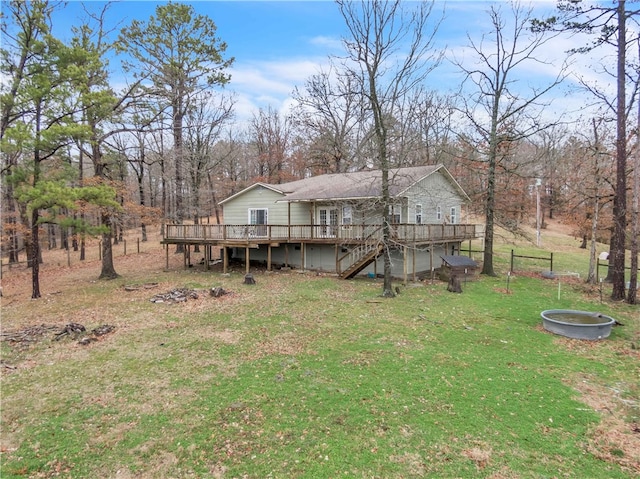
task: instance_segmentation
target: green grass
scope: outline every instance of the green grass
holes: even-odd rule
[[[380,283],[367,280],[344,281],[307,274],[257,275],[257,286],[242,285],[242,274],[229,276],[178,271],[166,275],[175,285],[202,288],[220,285],[234,293],[227,298],[200,298],[195,309],[184,305],[151,305],[143,295],[111,307],[110,319],[119,325],[116,333],[85,348],[72,341],[45,342],[14,356],[3,344],[3,357],[18,364],[33,363],[2,377],[2,477],[169,477],[228,478],[352,477],[365,478],[587,477],[630,478],[635,473],[624,460],[633,460],[622,444],[609,444],[609,453],[620,461],[606,460],[593,453],[603,412],[584,404],[574,385],[587,380],[594,388],[618,390],[609,405],[629,422],[638,422],[639,363],[630,346],[638,342],[640,327],[637,307],[603,301],[577,284],[565,283],[558,300],[558,282],[517,275],[511,279],[507,293],[505,274],[463,284],[464,294],[447,293],[444,282],[405,287],[396,299],[380,299]],[[586,344],[549,335],[540,328],[540,310],[557,308],[599,310],[624,322],[607,341]],[[99,309],[101,302],[120,294],[123,281],[77,285],[76,293]]]

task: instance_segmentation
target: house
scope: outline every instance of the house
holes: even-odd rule
[[[345,279],[360,274],[375,275],[382,270],[382,254],[384,246],[382,239],[382,170],[368,170],[355,172],[322,175],[277,185],[258,182],[222,201],[224,225],[167,225],[164,244],[206,245],[221,248],[225,268],[231,257],[244,260],[248,271],[251,262],[261,262],[270,270],[274,265],[336,273]],[[391,228],[390,249],[394,276],[405,278],[433,271],[441,265],[441,256],[458,252],[463,241],[479,237],[482,232],[480,226],[462,223],[463,205],[470,199],[443,165],[433,165],[388,170]]]

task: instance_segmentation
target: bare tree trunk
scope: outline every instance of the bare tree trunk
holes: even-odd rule
[[[144,180],[143,175],[144,169],[144,165],[145,164],[141,163],[141,172],[138,176],[139,203],[144,209],[146,201],[144,187],[144,183],[143,185]],[[142,242],[147,242],[147,230],[146,225],[143,220],[141,224],[141,228]]]
[[[596,248],[598,223],[599,219],[599,207],[600,197],[599,193],[600,179],[600,168],[599,164],[600,148],[600,142],[596,119],[592,119],[595,148],[594,161],[594,179],[595,183],[594,192],[594,207],[591,230],[591,240],[590,259],[588,276],[586,282],[591,284],[595,284],[597,280],[596,275],[596,262],[598,261]]]
[[[215,214],[216,220],[216,224],[220,224],[220,220],[219,211],[218,205],[215,193],[214,186],[210,172],[207,172],[207,176],[209,189],[211,192],[211,199],[213,206]]]
[[[102,267],[99,279],[113,279],[119,276],[115,270],[113,259],[112,244],[112,219],[110,215],[102,212],[100,216],[101,224],[106,228],[106,232],[102,234]],[[102,158],[100,148],[98,143],[94,142],[92,149],[94,166],[95,170],[95,175],[101,179],[105,178],[104,164],[102,162]]]
[[[627,297],[627,303],[632,304],[637,304],[638,263],[640,227],[639,223],[640,219],[639,203],[640,187],[640,141],[637,142],[636,149],[636,155],[633,173],[632,213],[631,240],[631,260],[630,285]],[[640,120],[638,127],[640,129]],[[640,138],[640,130],[638,135]]]
[[[39,226],[38,222],[39,216],[39,211],[36,207],[32,212],[31,225],[31,257],[32,279],[32,299],[36,299],[41,297],[39,279],[39,258],[40,254],[39,233]]]
[[[161,230],[160,234],[164,237],[166,219],[169,217],[168,205],[167,188],[165,165],[164,157],[162,154],[160,157],[161,181],[161,203],[163,215],[162,220],[161,226]]]
[[[594,209],[591,228],[591,235],[590,258],[588,276],[586,280],[587,283],[594,284],[597,282],[596,273],[596,263],[598,260],[596,247],[597,241],[597,231],[599,216],[599,196],[596,194],[594,201]]]
[[[81,148],[79,155],[79,160],[78,167],[79,175],[78,177],[80,185],[83,186],[84,178],[84,153]],[[80,261],[85,261],[86,257],[85,258],[86,253],[85,246],[85,237],[83,233],[80,239]],[[84,223],[85,221],[85,214],[83,210],[81,213],[81,222]]]
[[[627,296],[627,303],[636,305],[637,301],[638,260],[638,254],[640,230],[640,202],[639,198],[640,194],[640,99],[638,99],[638,113],[636,135],[636,145],[635,158],[633,172],[632,201],[631,236],[631,261],[630,284]],[[640,56],[640,39],[639,37],[638,50]],[[640,74],[637,81],[640,85]]]
[[[495,95],[492,113],[489,152],[489,163],[487,183],[487,190],[485,202],[485,229],[483,263],[483,267],[480,273],[490,276],[496,276],[493,263],[495,216],[495,198],[496,192],[495,183],[497,156],[498,145],[497,130],[500,96],[497,92]]]
[[[39,281],[40,248],[39,235],[39,208],[33,208],[31,216],[31,222],[30,226],[31,236],[31,258],[32,280],[32,299],[36,299],[41,297]],[[41,160],[40,151],[37,147],[34,152],[34,159],[32,185],[35,188],[40,180],[41,166],[40,164]],[[36,104],[35,121],[35,138],[37,142],[41,137],[40,121],[41,123],[41,103]]]
[[[108,227],[108,232],[102,233],[102,270],[99,279],[114,279],[120,276],[115,271],[113,260],[112,242],[113,238],[112,233],[111,217],[104,213],[101,217],[101,221],[104,226]]]
[[[617,12],[618,26],[617,24],[618,33],[617,58],[618,62],[617,79],[617,101],[616,112],[617,122],[616,145],[616,179],[613,205],[614,233],[612,237],[610,265],[613,287],[611,300],[625,300],[625,263],[626,241],[626,171],[626,88],[625,84],[626,40],[626,25],[625,0],[619,0]]]
[[[173,118],[172,124],[174,145],[175,165],[175,196],[176,218],[176,223],[182,224],[184,220],[184,204],[182,196],[183,194],[183,140],[182,131],[183,121],[182,110],[183,106],[182,103],[183,99],[179,95],[173,106],[173,110],[172,114]],[[180,253],[184,252],[184,244],[176,244],[176,248],[175,253]]]

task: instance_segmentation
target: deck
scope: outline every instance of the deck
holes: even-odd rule
[[[381,241],[383,234],[381,225],[223,225],[198,224],[168,224],[165,229],[163,244],[191,244],[234,247],[244,247],[263,244],[297,243],[352,244],[360,244]],[[391,241],[402,244],[417,244],[464,241],[481,237],[483,233],[482,225],[468,224],[394,224],[391,228]]]
[[[324,244],[335,246],[335,270],[343,279],[352,277],[377,258],[382,253],[383,225],[226,225],[194,224],[166,224],[163,244],[185,245],[185,266],[189,264],[190,246],[197,245],[205,247],[205,263],[208,267],[213,247],[222,248],[223,272],[227,272],[228,260],[228,248],[245,248],[245,269],[249,273],[250,249],[267,245],[267,268],[271,270],[271,258],[272,248],[277,248],[282,245],[297,244],[303,245]],[[482,237],[483,233],[482,225],[468,224],[393,224],[391,228],[390,242],[399,247],[415,247],[437,244],[457,243]],[[300,247],[301,259],[300,264],[304,264],[305,247]],[[339,249],[347,247],[346,253],[341,255]],[[169,264],[167,247],[167,268]]]

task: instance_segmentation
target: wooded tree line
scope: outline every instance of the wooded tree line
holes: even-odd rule
[[[2,155],[2,251],[11,263],[18,261],[18,252],[25,248],[33,271],[33,298],[39,297],[38,270],[41,230],[54,223],[62,234],[61,247],[71,240],[80,251],[87,235],[102,235],[102,278],[117,277],[110,247],[124,228],[139,227],[144,242],[149,224],[219,219],[218,202],[256,181],[280,183],[313,175],[377,168],[384,172],[397,167],[444,163],[472,199],[467,220],[486,223],[484,274],[493,274],[493,234],[497,225],[524,234],[522,227],[556,218],[572,225],[584,248],[601,241],[611,243],[613,298],[636,302],[638,214],[640,40],[635,1],[616,1],[606,6],[560,0],[555,18],[535,18],[532,9],[518,3],[497,3],[487,8],[491,27],[482,38],[467,38],[474,62],[448,56],[434,47],[442,17],[439,3],[404,4],[400,1],[336,2],[349,32],[342,41],[346,52],[293,91],[298,106],[285,113],[270,107],[255,111],[248,122],[240,124],[234,116],[235,97],[223,87],[234,84],[228,72],[235,59],[226,56],[226,42],[217,36],[215,20],[198,14],[190,4],[159,4],[154,15],[122,27],[106,24],[108,4],[100,11],[88,9],[73,29],[73,39],[66,44],[52,35],[52,14],[65,5],[45,0],[7,2],[2,13],[2,87],[0,128]],[[601,51],[601,68],[618,86],[615,96],[584,78],[576,78],[600,106],[595,115],[571,121],[549,115],[551,92],[573,75],[570,56]],[[523,66],[545,66],[543,48],[568,31],[587,33],[592,43],[568,53],[567,62],[547,84],[521,89]],[[454,62],[460,73],[459,93],[432,91],[425,86],[443,62]],[[631,249],[632,288],[625,292],[625,250]],[[128,81],[115,87],[114,72]],[[383,198],[381,208],[389,212],[389,198]],[[593,268],[587,280],[597,281]],[[592,265],[598,252],[592,249]]]

